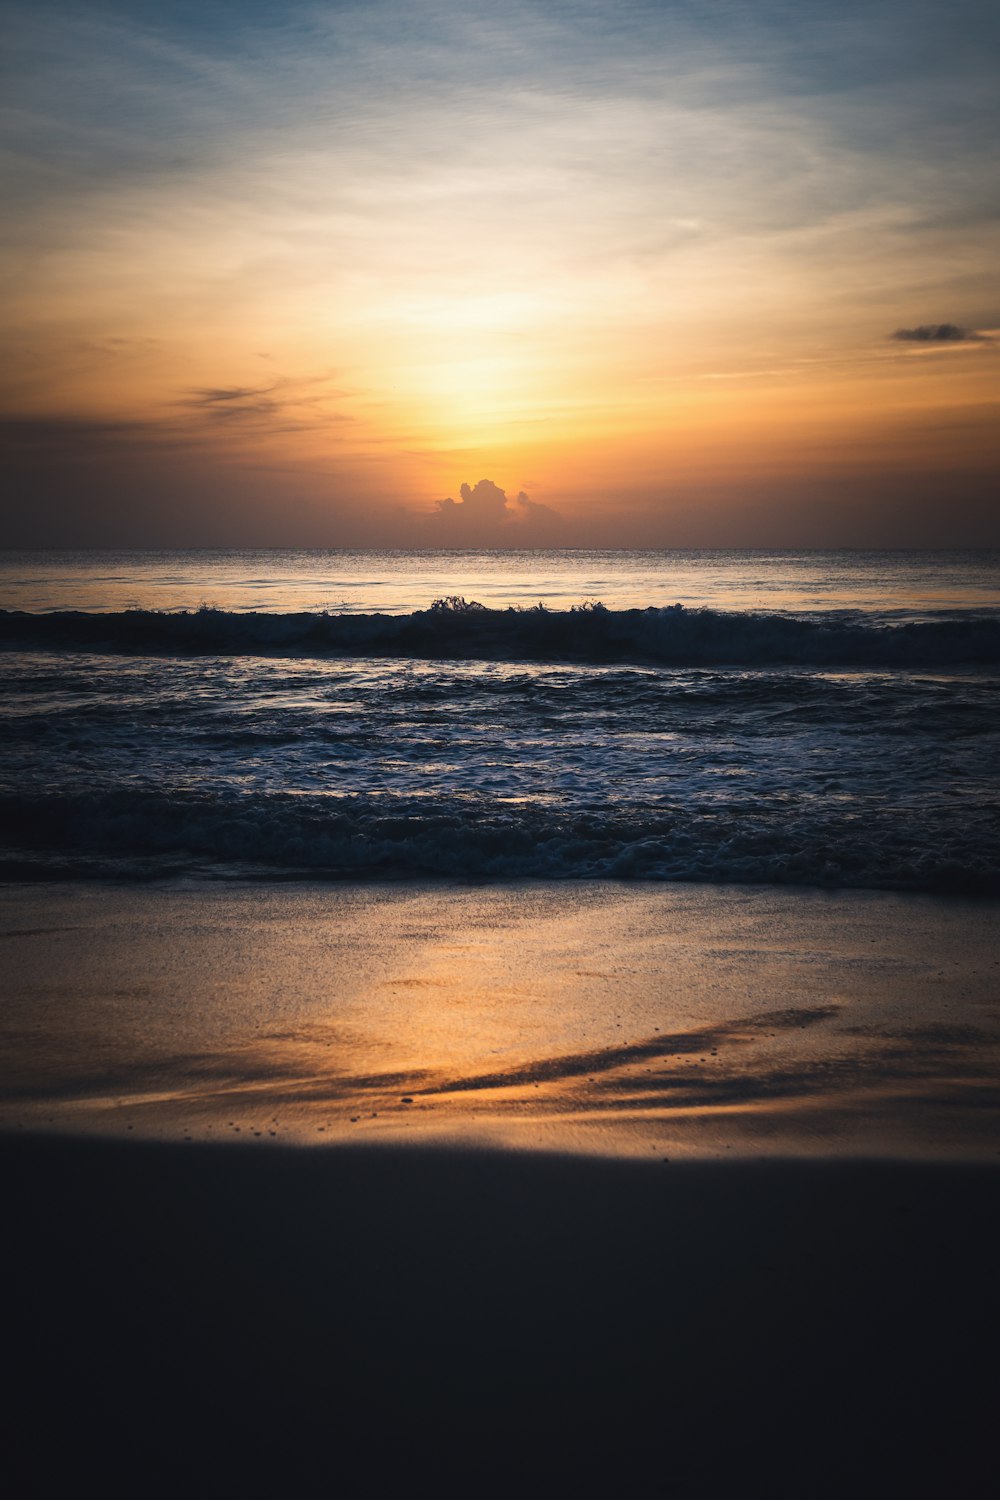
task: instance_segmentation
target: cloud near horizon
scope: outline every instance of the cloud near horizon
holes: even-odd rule
[[[427,517],[427,522],[445,533],[470,537],[500,531],[534,535],[538,531],[558,528],[562,518],[556,510],[530,499],[523,490],[512,498],[490,479],[482,478],[473,486],[463,482],[459,490],[460,500],[449,497],[438,503],[437,509]]]

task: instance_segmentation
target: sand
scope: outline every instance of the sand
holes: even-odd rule
[[[15,1494],[246,1495],[633,1495],[872,1496],[979,1493],[995,1470],[998,1170],[982,1166],[844,1161],[655,1163],[422,1147],[295,1149],[5,1138],[2,1145],[7,1197],[7,1364],[16,1384],[5,1462]]]
[[[527,883],[475,888],[444,885],[246,885],[206,883],[142,887],[67,885],[7,890],[0,904],[0,942],[7,979],[0,1034],[5,1060],[0,1122],[5,1128],[141,1135],[144,1139],[383,1143],[419,1140],[619,1155],[832,1154],[996,1159],[999,1132],[1000,986],[995,903],[871,893],[698,886]]]
[[[6,1350],[14,1385],[5,1463],[15,1495],[399,1495],[874,1496],[977,1493],[993,1475],[1000,1219],[994,907],[887,895],[611,886],[251,887],[221,884],[144,888],[69,886],[7,892],[3,903],[7,986],[3,1016]]]

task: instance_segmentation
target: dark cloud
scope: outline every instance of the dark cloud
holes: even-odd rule
[[[192,390],[181,404],[215,418],[229,420],[274,416],[281,408],[281,404],[272,397],[272,386],[261,388],[244,387],[202,388]]]
[[[310,376],[282,376],[262,387],[242,385],[191,388],[182,392],[174,406],[193,414],[196,420],[189,424],[194,438],[205,424],[212,424],[216,431],[225,426],[255,427],[272,432],[294,432],[340,425],[355,420],[346,412],[329,410],[329,399],[346,396],[346,392],[332,385],[329,373]]]
[[[464,482],[460,488],[458,501],[450,497],[440,502],[437,509],[428,519],[428,524],[450,536],[467,538],[472,541],[489,539],[492,535],[502,532],[509,543],[520,537],[525,540],[543,531],[556,531],[561,521],[560,513],[547,506],[533,501],[522,491],[510,499],[505,491],[489,479],[481,479],[474,487]]]
[[[474,488],[465,483],[461,485],[459,493],[461,498],[457,501],[450,497],[440,502],[436,515],[448,520],[502,522],[508,519],[507,499],[504,491],[488,479],[481,479]]]
[[[42,455],[49,463],[64,459],[74,464],[92,455],[103,456],[112,451],[130,450],[143,453],[177,444],[172,430],[158,423],[129,420],[107,420],[66,416],[30,416],[7,418],[0,415],[0,454],[5,464],[19,456]]]
[[[982,335],[951,323],[942,323],[929,325],[920,325],[910,328],[901,328],[894,331],[889,337],[896,341],[924,343],[986,342]]]

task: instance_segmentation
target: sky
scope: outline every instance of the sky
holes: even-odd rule
[[[597,0],[365,0],[361,3],[3,2],[0,253],[2,546],[1000,546],[1000,11],[988,0]]]

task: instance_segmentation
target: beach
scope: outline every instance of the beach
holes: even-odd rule
[[[16,1495],[312,1495],[836,1497],[976,1493],[992,1469],[1000,1160],[1000,955],[997,950],[997,568],[993,556],[929,554],[238,553],[36,554],[9,560],[0,635],[7,693],[0,725],[0,1024],[9,1366],[17,1381],[6,1463]]]
[[[977,1494],[993,1472],[998,1171],[984,1166],[816,1161],[641,1163],[576,1157],[420,1148],[298,1150],[5,1138],[10,1367],[16,1377],[5,1463],[13,1494],[59,1495],[84,1479],[102,1494],[437,1494],[797,1496]]]
[[[192,881],[149,885],[49,884],[7,888],[0,931],[6,959],[5,1084],[0,1116],[7,1129],[64,1130],[162,1140],[375,1144],[430,1141],[616,1155],[816,1154],[994,1160],[997,1141],[1000,970],[994,936],[995,902],[891,893],[607,882],[260,884]]]
[[[17,1400],[13,1453],[19,1493],[55,1495],[84,1473],[106,1493],[193,1493],[396,1494],[402,1487],[451,1494],[818,1495],[971,1492],[990,1465],[998,1299],[993,1262],[1000,1207],[996,1119],[997,970],[990,939],[993,903],[883,894],[598,884],[262,886],[184,882],[150,888],[71,884],[10,889],[3,904],[8,975],[4,1135]]]
[[[976,1500],[996,1490],[1000,1325],[1000,332],[995,237],[1000,10],[982,0],[790,5],[787,0],[288,0],[288,4],[11,0],[3,26],[0,442],[0,1268],[5,1296],[0,1500]]]

